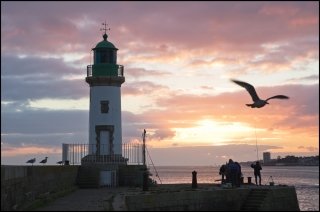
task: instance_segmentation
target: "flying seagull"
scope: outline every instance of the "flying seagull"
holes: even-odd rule
[[[273,99],[289,99],[289,97],[282,95],[277,95],[269,98],[265,100],[261,100],[258,96],[256,92],[254,87],[251,85],[245,82],[240,81],[236,80],[230,80],[244,88],[248,91],[251,96],[254,103],[252,104],[245,104],[249,107],[254,108],[259,108],[263,107],[267,104],[269,104],[268,101],[268,100]]]
[[[47,158],[49,157],[44,157],[46,158],[38,163],[43,163],[43,165],[47,162]]]
[[[33,163],[36,162],[36,159],[34,158],[35,159],[31,159],[26,162],[27,163],[32,163],[32,167],[33,165]]]

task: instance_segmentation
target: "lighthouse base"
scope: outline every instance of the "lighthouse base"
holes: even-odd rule
[[[81,165],[93,165],[98,164],[96,165],[107,164],[120,164],[127,165],[127,163],[129,159],[124,157],[120,154],[117,154],[113,155],[87,155],[81,159]]]

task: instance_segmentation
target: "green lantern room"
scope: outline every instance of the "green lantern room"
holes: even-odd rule
[[[103,41],[99,42],[92,50],[93,50],[93,58],[94,64],[87,67],[87,77],[104,76],[123,76],[123,66],[121,65],[117,65],[117,50],[118,50],[111,42],[107,41],[108,34],[107,36],[106,32],[103,36]]]

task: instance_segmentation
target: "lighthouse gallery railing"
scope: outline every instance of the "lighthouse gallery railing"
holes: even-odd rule
[[[118,75],[119,77],[123,77],[124,75],[124,66],[122,65],[117,65],[118,67],[118,71],[117,69]],[[87,68],[87,77],[91,77],[93,76],[92,73],[92,65],[88,65]],[[100,64],[100,66],[95,68],[99,70],[100,69],[102,70],[100,71],[104,71],[106,68],[107,66],[108,68],[108,64],[107,64],[104,66]]]
[[[86,158],[86,161],[91,160],[90,162],[99,164],[116,163],[121,163],[131,165],[143,165],[143,144],[130,144],[126,143],[121,145],[113,144],[115,149],[122,148],[122,153],[121,157],[108,157],[110,155],[105,155],[101,154],[97,157],[95,152],[91,151],[96,149],[96,144],[70,144],[62,143],[62,162],[69,161],[69,165],[78,165],[82,163],[82,159]],[[104,149],[110,148],[109,145],[100,144],[100,151],[105,153]],[[106,156],[109,159],[107,161]]]

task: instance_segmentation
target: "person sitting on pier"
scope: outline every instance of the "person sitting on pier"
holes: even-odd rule
[[[255,180],[256,185],[258,185],[257,182],[257,175],[259,178],[259,185],[261,185],[261,175],[260,170],[262,170],[262,168],[259,163],[257,160],[256,165],[251,164],[251,168],[255,169],[254,170]]]

